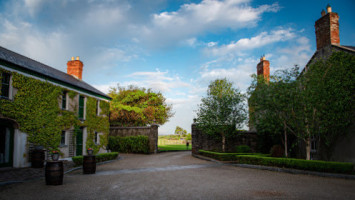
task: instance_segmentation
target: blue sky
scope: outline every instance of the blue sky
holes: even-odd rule
[[[201,98],[205,94],[209,82],[217,78],[229,78],[241,91],[245,92],[251,81],[250,75],[256,72],[256,64],[264,53],[271,64],[271,73],[278,69],[291,67],[296,64],[303,67],[316,50],[314,23],[321,16],[320,12],[329,2],[334,12],[340,15],[340,44],[355,46],[354,0],[307,0],[289,1],[255,0],[205,0],[201,1],[185,0],[116,0],[58,0],[54,1],[38,0],[0,0],[0,45],[21,54],[66,72],[66,62],[73,56],[79,56],[84,63],[83,80],[103,91],[108,92],[109,87],[118,85],[125,86],[132,84],[162,92],[174,109],[175,115],[169,122],[159,128],[159,134],[173,134],[176,126],[181,126],[190,132],[192,120]]]

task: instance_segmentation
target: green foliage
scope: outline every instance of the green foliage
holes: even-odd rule
[[[163,152],[164,151],[180,151],[191,150],[192,146],[191,143],[187,148],[186,144],[183,144],[179,145],[158,145],[158,147],[159,151]]]
[[[238,145],[236,148],[236,153],[251,153],[251,148],[247,145]]]
[[[108,144],[110,150],[119,152],[128,153],[149,153],[149,140],[148,136],[139,135],[137,136],[129,136],[125,137],[115,136],[109,136]]]
[[[107,153],[97,154],[96,157],[96,163],[105,162],[103,161],[113,160],[117,159],[117,158],[119,154],[118,152],[110,152],[112,153]],[[75,156],[73,157],[72,158],[73,163],[74,161],[75,166],[79,166],[83,165],[83,156]]]
[[[355,65],[355,56],[344,52],[335,52],[326,60],[320,60],[309,66],[303,74],[299,76],[297,67],[290,70],[283,70],[271,77],[269,85],[255,76],[253,83],[249,90],[250,97],[249,102],[251,113],[250,119],[256,127],[258,131],[274,134],[284,134],[284,138],[285,150],[287,150],[287,135],[291,133],[306,144],[307,158],[310,159],[310,140],[313,136],[324,145],[322,149],[327,150],[329,156],[333,146],[337,139],[347,133],[347,129],[352,122],[355,108],[354,104],[355,96],[355,70],[353,66]]]
[[[196,123],[198,128],[205,133],[215,137],[217,139],[222,138],[222,148],[225,152],[225,138],[235,133],[235,129],[241,128],[246,117],[243,100],[244,100],[244,95],[241,94],[238,89],[234,89],[232,82],[230,82],[225,79],[218,79],[212,82],[211,82],[208,88],[207,95],[206,97],[202,98],[202,102],[199,106],[197,113]]]
[[[112,125],[127,126],[145,126],[149,124],[154,124],[154,123],[162,125],[169,120],[168,119],[174,115],[172,112],[172,106],[167,104],[165,98],[160,92],[156,93],[151,91],[151,89],[140,88],[132,86],[126,88],[117,86],[117,88],[111,88],[109,94],[112,98],[110,110],[110,119]]]
[[[192,136],[191,133],[188,133],[186,136],[186,140],[191,141],[192,140]]]
[[[175,133],[176,135],[180,135],[180,137],[185,137],[187,133],[187,131],[181,127],[177,126],[176,125]]]
[[[268,154],[250,153],[224,153],[211,151],[199,150],[199,154],[208,157],[213,158],[217,160],[224,161],[233,161],[237,160],[237,155],[245,155],[262,156],[269,156]]]
[[[13,83],[13,87],[18,89],[13,101],[2,99],[0,99],[0,113],[6,117],[16,120],[19,125],[20,130],[28,134],[28,141],[36,145],[40,145],[49,150],[57,150],[60,144],[62,130],[70,129],[71,127],[86,126],[88,131],[87,147],[93,147],[96,153],[99,149],[99,148],[107,145],[107,137],[109,129],[108,113],[105,117],[101,116],[96,116],[96,99],[87,96],[86,121],[83,123],[78,120],[77,113],[60,109],[59,102],[64,89],[47,82],[28,77],[15,72],[11,72]],[[94,145],[93,139],[95,131],[104,133],[104,135],[100,137],[100,145]],[[73,91],[68,91],[69,97],[73,100],[77,93]],[[108,103],[102,101],[103,108],[108,107]],[[107,114],[107,109],[103,109]],[[5,70],[0,69],[0,72]]]
[[[86,119],[83,125],[87,127],[87,136],[86,147],[89,148],[93,148],[94,152],[95,153],[96,153],[102,148],[106,147],[108,143],[109,126],[110,126],[108,118],[108,115],[102,116],[97,116],[96,111],[96,99],[89,97],[87,97],[86,108]],[[95,136],[95,132],[100,132],[104,134],[99,136],[100,140],[100,144],[95,144],[94,140]],[[103,101],[100,101],[100,105],[103,104],[107,103]]]
[[[12,72],[13,87],[18,89],[13,101],[1,99],[0,113],[5,116],[14,119],[19,125],[20,131],[28,133],[28,141],[36,145],[40,145],[48,149],[55,149],[59,146],[61,138],[61,131],[79,122],[75,120],[75,115],[70,112],[59,109],[58,98],[62,95],[63,89],[50,83],[24,76],[15,72]]]
[[[236,155],[237,162],[241,164],[247,164],[260,165],[280,167],[285,168],[291,168],[305,170],[316,171],[320,172],[341,173],[352,173],[354,165],[352,163],[338,162],[331,162],[315,160],[307,160],[287,158],[262,157],[258,156],[248,155]]]

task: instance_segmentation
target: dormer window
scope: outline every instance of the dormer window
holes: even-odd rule
[[[3,72],[1,74],[1,92],[0,96],[1,98],[10,99],[10,86],[11,74]]]

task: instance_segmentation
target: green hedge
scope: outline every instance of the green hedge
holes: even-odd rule
[[[289,168],[305,170],[316,171],[320,172],[341,173],[352,173],[354,167],[353,163],[337,162],[332,162],[316,160],[308,160],[288,158],[263,157],[250,155],[237,155],[236,158],[238,163],[243,164],[263,165],[268,166],[282,167]]]
[[[149,140],[148,136],[139,135],[137,136],[129,136],[125,137],[115,136],[109,136],[109,140],[108,144],[109,148],[111,151],[127,153],[149,153]]]
[[[246,155],[263,156],[268,156],[268,154],[249,153],[225,153],[215,152],[211,151],[199,150],[199,154],[205,156],[213,158],[217,160],[224,161],[233,161],[237,160],[236,156],[239,155]]]
[[[96,157],[96,163],[102,162],[110,160],[113,160],[117,158],[119,154],[117,153],[119,152],[110,152],[112,153],[107,153],[97,154]],[[73,159],[72,160],[76,166],[79,166],[83,164],[83,156],[75,156],[71,158]]]

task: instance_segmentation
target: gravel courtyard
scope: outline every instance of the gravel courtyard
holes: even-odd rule
[[[149,155],[121,154],[122,159],[114,162],[98,166],[96,174],[92,175],[83,175],[80,169],[64,175],[64,184],[60,186],[46,186],[44,179],[4,186],[0,187],[0,199],[116,199],[355,199],[355,180],[351,180],[303,175],[298,175],[261,170],[236,167],[203,160],[192,157],[190,152],[171,152]]]

